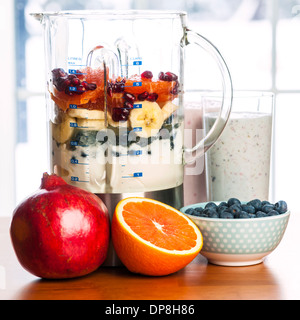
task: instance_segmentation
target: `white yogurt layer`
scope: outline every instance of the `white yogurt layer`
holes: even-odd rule
[[[228,123],[220,137],[212,148],[207,152],[207,157],[210,199],[216,201],[220,201],[235,197],[241,200],[246,201],[257,198],[263,200],[267,200],[269,196],[270,155],[271,151],[272,122],[272,118],[270,114],[256,113],[244,113],[232,112]],[[214,123],[215,117],[207,118],[207,123],[209,127]]]
[[[129,147],[125,146],[112,144],[107,141],[104,143],[96,142],[92,144],[83,146],[77,145],[70,147],[70,142],[58,144],[53,138],[52,149],[52,167],[53,171],[64,178],[66,182],[94,193],[115,193],[142,192],[167,189],[179,186],[183,183],[183,167],[182,163],[183,151],[183,126],[182,124],[177,128],[173,128],[171,138],[157,139],[149,144],[143,145],[132,143]]]

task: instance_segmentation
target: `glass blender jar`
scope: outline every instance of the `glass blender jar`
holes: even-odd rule
[[[218,51],[209,41],[186,27],[186,12],[152,11],[71,11],[67,12],[50,12],[33,14],[44,26],[46,58],[47,85],[46,94],[49,128],[49,147],[50,170],[63,178],[66,182],[97,194],[105,203],[111,215],[118,201],[129,196],[141,196],[156,199],[177,208],[183,207],[183,180],[184,164],[192,162],[206,151],[218,138],[225,126],[231,110],[232,88],[230,74],[222,57]],[[183,141],[184,129],[184,113],[185,71],[185,49],[191,44],[199,46],[210,53],[218,66],[222,77],[223,97],[222,104],[215,124],[205,137],[196,143],[193,148],[185,148]]]

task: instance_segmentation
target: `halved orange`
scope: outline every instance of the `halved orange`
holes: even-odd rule
[[[201,233],[197,226],[187,217],[181,212],[170,206],[158,201],[146,198],[130,197],[120,201],[116,207],[112,220],[111,228],[113,245],[116,252],[121,261],[127,268],[131,272],[154,276],[161,276],[170,274],[176,272],[184,267],[192,261],[201,250],[203,243],[203,238]]]

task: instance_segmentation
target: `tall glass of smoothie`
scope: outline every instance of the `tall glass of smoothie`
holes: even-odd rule
[[[257,198],[263,200],[268,200],[270,192],[269,187],[271,155],[273,125],[273,94],[269,92],[234,92],[232,110],[229,120],[223,132],[215,144],[208,152],[206,156],[207,186],[208,198],[212,201],[221,201],[234,197],[244,201],[248,201]],[[205,116],[205,124],[207,130],[213,125],[216,114],[212,113]],[[217,96],[206,96],[205,103],[209,105],[221,103]]]

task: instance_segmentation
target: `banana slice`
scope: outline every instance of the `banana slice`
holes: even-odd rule
[[[132,127],[136,134],[142,137],[148,137],[156,135],[160,129],[163,123],[164,119],[163,112],[159,106],[156,102],[142,101],[142,108],[135,109],[131,110],[129,118]]]
[[[92,119],[103,120],[105,119],[105,115],[103,111],[99,110],[90,110],[81,108],[78,108],[74,109],[68,109],[67,112],[69,116],[77,118],[88,119]]]
[[[72,135],[74,129],[77,125],[76,123],[76,119],[67,115],[64,115],[64,121],[58,124],[51,122],[52,124],[52,135],[55,140],[59,143],[63,143],[70,139]]]
[[[98,130],[96,131],[102,130],[106,128],[104,120],[86,119],[82,119],[78,118],[77,121],[77,127],[78,129],[93,130]]]
[[[168,102],[163,105],[161,111],[162,109],[164,120],[168,119],[179,107],[171,102],[170,100],[169,102]]]
[[[113,120],[111,114],[109,113],[107,113],[107,116],[108,124],[114,127],[128,127],[129,125],[129,121],[121,121],[117,122]]]

